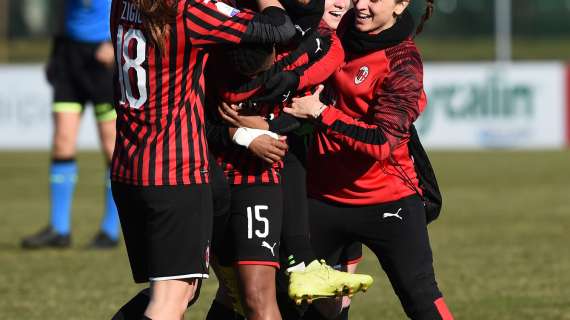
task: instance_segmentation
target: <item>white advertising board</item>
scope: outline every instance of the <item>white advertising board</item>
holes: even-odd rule
[[[490,63],[463,63],[459,64],[426,64],[425,69],[424,83],[428,97],[428,106],[416,124],[425,145],[431,148],[456,149],[500,148],[540,149],[559,148],[565,146],[565,116],[566,112],[565,97],[565,66],[560,63],[520,63],[505,65]]]
[[[43,65],[0,65],[0,149],[49,149],[51,144],[53,128],[52,129],[51,109],[52,91],[45,78]],[[98,137],[92,108],[88,107],[83,117],[78,144],[81,149],[98,149]]]
[[[565,146],[565,66],[560,63],[518,63],[510,65],[498,65],[491,63],[458,63],[454,64],[426,64],[424,82],[429,102],[425,111],[416,123],[424,144],[428,147],[438,149],[520,148],[529,149],[561,148]],[[0,65],[0,149],[49,149],[52,135],[51,108],[51,89],[46,82],[42,65]],[[98,141],[92,109],[86,108],[78,143],[80,149],[97,149]]]

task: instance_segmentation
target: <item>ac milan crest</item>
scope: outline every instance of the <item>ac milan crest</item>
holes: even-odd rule
[[[367,77],[369,74],[369,68],[366,66],[362,66],[357,73],[354,81],[356,85],[358,85],[362,83]]]

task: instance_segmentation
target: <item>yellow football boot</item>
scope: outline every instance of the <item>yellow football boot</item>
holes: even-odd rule
[[[351,297],[356,293],[360,291],[365,292],[373,284],[373,277],[363,274],[354,274],[338,271],[327,265],[324,260],[319,261],[314,260],[303,270],[291,270],[289,282],[289,297],[294,300],[296,304],[300,304],[304,301],[310,303],[315,299],[339,296],[347,296]]]

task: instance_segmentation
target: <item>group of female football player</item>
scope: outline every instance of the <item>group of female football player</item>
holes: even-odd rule
[[[417,141],[413,124],[425,107],[422,59],[413,41],[433,12],[433,0],[429,0],[420,21],[416,21],[408,8],[411,0],[259,0],[254,3],[246,1],[188,0],[168,1],[136,0],[112,2],[111,31],[116,52],[116,81],[117,139],[113,160],[111,178],[133,276],[136,282],[150,282],[150,286],[122,307],[113,319],[181,319],[189,305],[198,297],[201,279],[207,278],[210,261],[221,283],[207,319],[348,319],[348,301],[339,299],[367,289],[373,283],[370,276],[339,272],[328,265],[351,265],[360,258],[362,243],[376,255],[408,317],[415,319],[453,319],[436,284],[427,227],[430,217],[421,174],[411,143]],[[294,305],[315,300],[311,307]]]

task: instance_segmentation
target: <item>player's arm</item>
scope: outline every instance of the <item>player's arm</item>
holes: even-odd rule
[[[300,75],[300,81],[297,89],[300,90],[313,87],[324,82],[334,73],[344,60],[345,54],[340,40],[335,33],[330,33],[323,36],[319,31],[319,36],[311,42],[309,63],[307,65],[299,67],[297,71]]]
[[[385,80],[379,85],[376,103],[370,107],[372,111],[372,121],[366,122],[352,117],[332,106],[327,106],[320,102],[318,94],[322,91],[322,87],[313,95],[306,97],[294,99],[292,107],[283,111],[302,117],[313,118],[325,131],[328,136],[340,143],[356,151],[369,155],[379,161],[389,158],[392,150],[401,144],[402,140],[409,136],[410,127],[420,114],[419,105],[423,91],[421,65],[419,57],[410,56],[401,58],[392,64],[392,69]]]
[[[298,92],[315,86],[323,82],[332,75],[344,59],[344,52],[340,40],[336,34],[332,33],[324,34],[320,32],[313,32],[308,36],[306,36],[298,47],[285,57],[280,60],[281,65],[279,67],[282,72],[273,72],[273,74],[269,74],[263,82],[263,89],[253,100],[257,102],[284,102],[292,97]]]
[[[264,7],[262,13],[256,13],[250,10],[239,10],[224,3],[216,0],[193,0],[188,3],[184,13],[185,24],[193,45],[204,45],[222,43],[283,43],[289,40],[295,35],[296,31],[294,26],[282,7],[276,4],[277,0],[260,0],[260,4]]]

